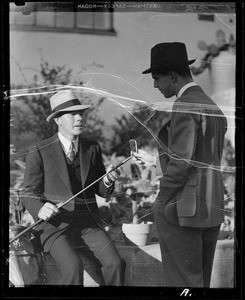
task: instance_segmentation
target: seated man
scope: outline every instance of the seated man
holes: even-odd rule
[[[106,173],[102,160],[101,150],[97,142],[88,141],[81,137],[84,111],[88,109],[91,105],[82,105],[74,93],[70,90],[63,90],[52,96],[50,100],[52,112],[47,121],[54,120],[58,126],[58,132],[50,138],[40,142],[31,148],[27,156],[22,195],[23,204],[36,221],[40,219],[45,220],[33,229],[39,236],[43,249],[51,254],[61,271],[61,278],[57,285],[83,285],[83,266],[88,265],[88,272],[98,284],[123,286],[123,276],[124,272],[123,263],[116,248],[101,224],[98,215],[99,211],[95,198],[95,194],[105,196],[113,191],[115,181],[120,175],[119,170],[113,171],[82,193],[78,194],[81,190]],[[77,194],[79,195],[58,210],[56,204],[66,200]]]

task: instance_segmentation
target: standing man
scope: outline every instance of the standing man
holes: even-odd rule
[[[159,89],[166,99],[175,95],[178,99],[174,102],[170,119],[159,131],[159,142],[162,146],[159,150],[159,159],[163,175],[160,182],[160,190],[154,206],[154,213],[159,239],[162,257],[163,275],[163,282],[165,286],[176,287],[209,287],[216,244],[219,232],[220,226],[224,219],[224,198],[222,176],[220,165],[224,142],[224,136],[227,129],[226,119],[219,108],[192,79],[189,67],[195,60],[188,60],[185,44],[179,42],[158,44],[151,49],[151,67],[142,73],[144,74],[151,73],[154,81],[154,87]],[[156,165],[156,158],[140,149],[138,153],[133,153],[138,160],[147,165]]]
[[[41,243],[45,252],[49,252],[60,269],[61,273],[61,278],[57,285],[83,285],[83,269],[85,268],[92,277],[99,285],[123,286],[123,263],[116,248],[103,228],[99,220],[99,211],[96,203],[95,194],[105,196],[113,191],[115,181],[121,173],[117,170],[112,172],[61,208],[57,209],[56,204],[67,200],[106,173],[102,160],[101,150],[97,142],[88,141],[82,138],[81,134],[84,121],[84,111],[88,109],[91,105],[82,105],[73,91],[69,90],[64,90],[57,93],[50,98],[52,113],[48,116],[47,121],[54,120],[58,126],[58,134],[33,146],[27,155],[22,196],[23,204],[37,222],[38,218],[45,221],[35,227],[36,234],[40,236]]]

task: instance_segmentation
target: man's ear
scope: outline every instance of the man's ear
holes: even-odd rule
[[[169,75],[173,83],[176,83],[178,80],[178,74],[175,72],[171,71],[170,70]]]
[[[60,126],[60,119],[58,118],[54,118],[55,123],[59,126]]]

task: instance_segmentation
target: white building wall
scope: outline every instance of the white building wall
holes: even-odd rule
[[[150,75],[142,75],[142,71],[150,66],[150,50],[156,43],[180,41],[186,43],[189,59],[196,58],[195,67],[199,65],[206,52],[198,49],[197,45],[198,41],[205,41],[208,45],[216,42],[215,33],[218,29],[222,29],[226,34],[227,41],[233,30],[229,22],[231,18],[235,22],[235,15],[216,14],[214,22],[204,21],[199,21],[197,13],[167,13],[145,12],[116,12],[114,16],[114,26],[117,36],[83,34],[25,31],[10,31],[10,66],[11,84],[21,83],[26,77],[26,82],[30,83],[40,67],[41,56],[52,65],[65,65],[67,69],[72,69],[74,74],[79,74],[82,68],[96,62],[104,68],[90,67],[86,72],[99,72],[104,74],[96,77],[95,87],[104,89],[110,92],[126,95],[151,102],[162,101],[164,97],[153,86],[153,81]],[[201,86],[207,94],[212,95],[209,72],[207,69],[201,74],[193,78]],[[114,114],[120,113],[119,108],[115,108]]]
[[[11,82],[16,83],[23,81],[23,77],[18,68],[16,61],[20,64],[26,78],[30,83],[35,72],[33,69],[39,69],[41,59],[40,50],[42,50],[44,59],[54,65],[65,65],[68,69],[72,68],[75,73],[79,72],[82,67],[94,62],[104,66],[101,71],[119,76],[133,84],[142,77],[140,73],[150,65],[150,49],[157,43],[163,42],[180,41],[185,43],[187,47],[189,58],[197,58],[195,65],[199,65],[199,61],[206,53],[198,49],[197,44],[198,40],[203,40],[208,44],[215,43],[215,34],[216,30],[221,29],[227,33],[227,38],[232,31],[230,27],[217,18],[215,22],[199,21],[196,13],[173,13],[139,12],[130,13],[122,12],[120,13],[114,13],[114,25],[117,35],[113,36],[80,34],[43,32],[21,31],[10,31],[10,44]],[[138,84],[147,97],[152,97],[152,82],[147,74]],[[208,70],[194,79],[210,93]],[[153,97],[159,99],[163,96],[155,92]]]

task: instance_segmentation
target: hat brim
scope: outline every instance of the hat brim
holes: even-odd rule
[[[93,105],[76,105],[74,106],[68,107],[63,109],[57,110],[59,111],[54,112],[47,117],[46,119],[48,122],[54,118],[58,113],[67,111],[67,112],[71,111],[75,111],[86,110]]]
[[[162,68],[150,68],[142,72],[142,74],[147,74],[151,73],[155,71],[163,70],[164,68],[165,67],[160,67]],[[197,59],[193,59],[188,61],[188,65],[189,65],[193,64],[196,60]],[[167,69],[168,69],[172,66],[168,66],[168,67],[165,68]]]

